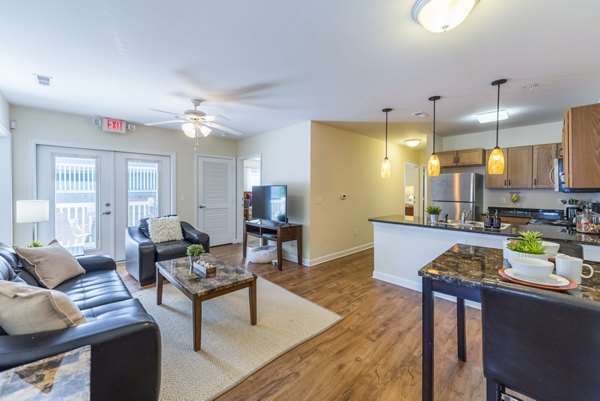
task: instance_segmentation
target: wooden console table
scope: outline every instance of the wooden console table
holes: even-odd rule
[[[283,242],[292,241],[296,240],[297,248],[297,263],[302,266],[302,225],[290,223],[262,222],[263,223],[248,221],[244,222],[243,251],[243,257],[246,258],[247,248],[247,241],[248,235],[256,237],[261,239],[261,245],[266,245],[268,241],[275,241],[277,244],[277,255],[278,269],[282,271],[282,248]]]

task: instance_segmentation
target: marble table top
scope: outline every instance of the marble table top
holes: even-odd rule
[[[451,284],[467,287],[479,287],[484,279],[504,281],[498,274],[498,270],[502,267],[510,267],[507,260],[503,259],[503,251],[499,249],[460,244],[456,244],[425,266],[419,270],[419,275]],[[577,288],[565,292],[580,298],[600,302],[600,263],[585,261],[594,268],[595,274],[590,278],[582,278],[582,284]]]
[[[190,293],[197,296],[203,296],[215,291],[224,289],[255,280],[256,276],[240,267],[229,265],[210,254],[203,254],[200,259],[216,266],[216,275],[205,277],[200,276],[196,273],[189,273],[189,259],[188,257],[158,262],[155,264],[161,269],[176,280]]]
[[[0,400],[5,401],[12,400],[27,401],[50,400],[73,401],[82,401],[90,399],[90,381],[91,349],[89,345],[8,370],[0,372]]]

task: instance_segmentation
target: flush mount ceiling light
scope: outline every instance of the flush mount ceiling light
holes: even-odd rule
[[[408,139],[404,141],[404,142],[407,146],[413,148],[417,146],[421,143],[421,140],[419,139]]]
[[[412,18],[426,29],[431,32],[437,33],[446,32],[453,29],[462,23],[468,16],[479,0],[417,0],[412,9]]]
[[[381,168],[381,178],[387,179],[391,177],[391,164],[388,158],[387,154],[388,132],[388,113],[393,110],[390,108],[384,108],[382,111],[386,114],[385,135],[385,157],[382,163]]]
[[[482,113],[477,114],[476,117],[480,124],[481,123],[487,123],[492,122],[498,120],[504,120],[508,119],[509,115],[509,113],[505,110],[500,110],[498,111],[493,111]]]
[[[505,79],[500,79],[492,82],[491,84],[498,87],[497,96],[497,108],[496,131],[496,145],[490,154],[487,167],[488,174],[503,174],[505,167],[505,160],[504,155],[502,149],[498,146],[499,128],[499,118],[500,86],[508,81]]]
[[[436,101],[442,98],[439,96],[431,96],[428,100],[433,102],[433,150],[432,154],[429,159],[428,164],[428,176],[439,176],[440,172],[440,160],[435,152],[436,122]]]

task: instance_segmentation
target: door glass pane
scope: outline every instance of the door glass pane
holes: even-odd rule
[[[148,217],[158,217],[160,208],[159,207],[159,162],[147,161],[127,161],[128,175],[128,225],[131,226],[137,225],[140,219]]]
[[[55,171],[55,209],[54,213],[55,225],[55,236],[59,243],[74,254],[83,254],[83,250],[96,249],[98,244],[96,240],[97,236],[96,218],[97,204],[97,158],[73,157],[56,156],[54,165]]]

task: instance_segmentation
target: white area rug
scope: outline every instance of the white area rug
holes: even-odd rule
[[[255,326],[250,326],[248,289],[242,290],[203,302],[202,339],[202,351],[193,352],[192,303],[173,285],[165,285],[163,292],[163,302],[161,306],[156,306],[156,289],[146,289],[134,294],[159,324],[162,338],[162,369],[161,400],[211,400],[217,397],[283,353],[324,331],[340,320],[340,316],[259,277],[257,283],[258,318]]]

